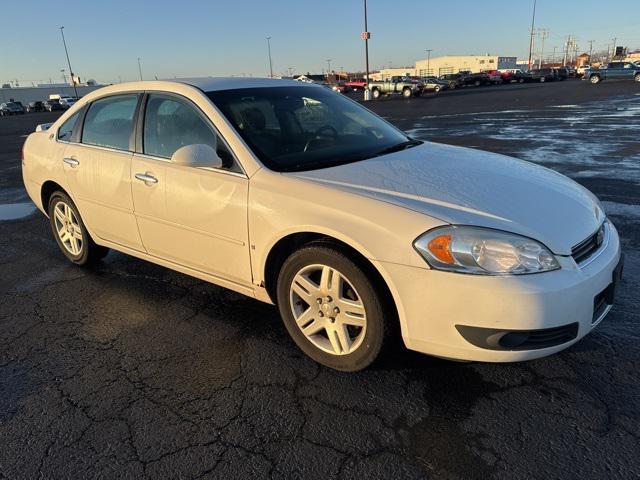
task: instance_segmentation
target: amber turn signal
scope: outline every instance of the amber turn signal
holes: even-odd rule
[[[451,252],[450,247],[452,239],[451,235],[441,235],[432,239],[428,244],[428,248],[431,253],[439,260],[444,263],[450,264],[454,264],[455,262]]]

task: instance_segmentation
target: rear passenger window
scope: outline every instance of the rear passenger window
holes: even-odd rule
[[[174,152],[185,145],[204,144],[216,148],[218,154],[223,161],[224,166],[228,168],[234,166],[233,158],[225,144],[219,139],[214,131],[200,114],[190,105],[171,96],[157,95],[151,94],[148,99],[145,111],[143,142],[144,153],[148,155],[165,158],[171,158]]]
[[[135,111],[139,95],[131,95],[113,96],[98,100],[92,103],[85,118],[81,143],[123,150],[130,150],[130,140],[133,129]]]
[[[67,142],[71,142],[73,137],[73,132],[74,134],[76,124],[79,117],[79,112],[73,115],[66,121],[63,124],[58,131],[58,140]]]

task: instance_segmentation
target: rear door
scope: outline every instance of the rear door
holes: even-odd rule
[[[104,97],[92,102],[84,115],[81,135],[78,131],[79,125],[74,124],[60,129],[61,141],[69,141],[64,154],[64,169],[68,185],[82,217],[91,232],[100,238],[136,250],[143,250],[133,211],[133,202],[130,176],[132,153],[134,144],[134,124],[140,95],[135,93]],[[81,121],[81,115],[76,120]]]

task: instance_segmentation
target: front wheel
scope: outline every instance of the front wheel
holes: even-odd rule
[[[378,99],[379,98],[381,94],[379,90],[378,89],[374,89],[372,92],[372,95],[374,99]]]
[[[434,88],[434,92],[437,93],[441,91],[441,86],[437,86]]]
[[[333,369],[352,372],[364,369],[376,359],[387,336],[387,330],[381,298],[364,270],[345,255],[327,244],[317,243],[308,246],[294,253],[285,261],[278,278],[277,291],[278,306],[287,330],[300,349],[315,361]]]
[[[86,265],[97,261],[107,255],[109,249],[105,247],[97,245],[91,238],[73,201],[64,192],[57,192],[52,195],[49,203],[48,212],[53,234],[56,241],[63,254],[72,262],[78,265]]]
[[[593,84],[598,84],[601,80],[599,76],[595,75],[594,75],[590,77],[589,81]]]
[[[636,74],[634,78],[634,79],[636,82],[640,82],[640,74]]]
[[[410,98],[413,94],[412,90],[409,88],[405,88],[402,93],[405,98]]]

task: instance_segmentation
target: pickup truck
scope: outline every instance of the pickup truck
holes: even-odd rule
[[[423,84],[410,78],[398,76],[394,76],[387,80],[370,82],[367,88],[371,90],[373,98],[376,99],[383,95],[401,94],[404,98],[409,98],[413,96],[419,96],[422,92],[423,88]]]
[[[605,68],[595,69],[591,68],[584,73],[583,80],[587,80],[593,84],[597,84],[604,80],[624,79],[633,80],[640,83],[640,66],[631,62],[611,62]]]

